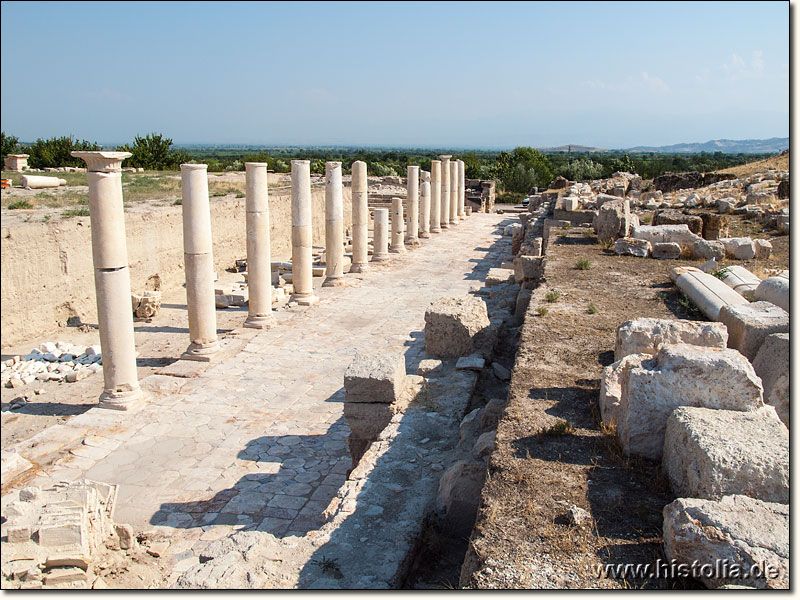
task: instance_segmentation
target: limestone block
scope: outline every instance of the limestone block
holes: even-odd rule
[[[481,371],[485,365],[485,359],[477,355],[471,355],[469,356],[459,358],[456,364],[456,370],[470,370]]]
[[[779,307],[769,302],[760,301],[751,303],[736,305],[731,305],[721,308],[718,320],[727,326],[729,335],[728,346],[736,349],[751,361],[755,359],[759,349],[767,336],[773,333],[789,333],[789,314]]]
[[[652,248],[651,243],[645,240],[630,238],[620,238],[615,241],[614,248],[614,253],[622,255],[629,255],[639,257],[646,257],[650,255]]]
[[[790,312],[790,289],[788,271],[784,271],[784,274],[764,279],[758,286],[754,293],[754,299],[760,301],[767,301],[778,306],[787,312]]]
[[[687,344],[714,348],[722,350],[726,348],[728,336],[727,329],[722,323],[650,318],[640,318],[624,322],[619,326],[616,333],[615,350],[615,360],[618,361],[630,354],[645,353],[651,355],[657,354],[661,347],[668,344]]]
[[[722,215],[713,213],[704,213],[699,216],[702,220],[702,237],[707,240],[717,240],[721,237],[728,237],[728,222],[726,217]]]
[[[744,580],[755,588],[789,588],[789,505],[766,502],[740,495],[731,495],[719,500],[680,498],[664,507],[663,539],[666,558],[679,564],[698,565],[692,575],[712,589],[728,583],[741,583],[742,579],[735,577],[724,578],[718,574],[701,570],[702,565],[712,565],[718,560],[748,572],[755,566],[766,567],[761,577]]]
[[[679,244],[672,242],[668,242],[666,243],[659,243],[653,244],[652,253],[653,258],[658,259],[676,259],[680,258],[682,250]]]
[[[502,415],[506,404],[504,399],[495,398],[489,401],[480,413],[480,431],[486,431],[495,430]]]
[[[32,463],[22,456],[14,449],[3,449],[0,453],[0,474],[4,482],[10,481],[18,475],[33,467]]]
[[[696,259],[704,259],[708,260],[712,259],[717,260],[722,260],[725,256],[725,248],[723,243],[717,240],[697,239],[692,246],[692,256]]]
[[[480,435],[473,446],[472,453],[473,458],[479,459],[490,456],[495,447],[495,443],[496,431],[489,431]]]
[[[534,256],[522,255],[514,258],[513,264],[514,266],[514,278],[517,283],[523,284],[524,288],[531,289],[535,288],[541,280],[544,274],[545,258],[540,256]]]
[[[576,197],[564,197],[563,200],[563,204],[564,210],[569,211],[574,211],[579,210],[580,206],[580,199]]]
[[[597,209],[600,209],[606,202],[616,201],[620,200],[618,196],[602,193],[598,193],[595,200]]]
[[[719,278],[727,285],[750,301],[754,300],[754,295],[755,291],[761,282],[759,278],[743,267],[738,265],[732,265],[727,267],[719,274]]]
[[[720,238],[720,241],[724,244],[726,256],[730,258],[741,260],[748,260],[755,257],[755,247],[751,238],[747,237],[741,237],[737,238]]]
[[[760,239],[753,240],[755,252],[755,258],[761,260],[766,260],[770,258],[773,246],[768,240]]]
[[[679,497],[718,499],[731,494],[740,494],[768,502],[789,503],[789,432],[770,405],[760,410],[751,412],[720,410],[695,407],[678,407],[669,417],[666,426],[663,465],[673,491]]]
[[[706,317],[713,321],[717,321],[721,310],[724,306],[749,304],[746,299],[717,278],[692,267],[680,267],[670,271],[670,276],[678,288],[689,297]]]
[[[484,461],[470,461],[462,460],[455,463],[445,471],[440,480],[437,496],[437,509],[452,533],[468,535],[472,528],[480,501],[482,488],[487,469]]]
[[[686,224],[679,224],[675,225],[642,225],[632,228],[630,235],[633,238],[649,241],[651,244],[672,242],[680,245],[683,250],[691,251],[698,240],[703,240],[699,236],[691,232]]]
[[[725,198],[717,200],[717,209],[720,213],[724,214],[731,213],[736,204],[735,200],[731,198]]]
[[[615,198],[614,200],[606,201],[599,208],[595,225],[595,231],[599,240],[623,238],[627,238],[630,230],[630,204],[628,200]]]
[[[730,410],[751,411],[763,406],[761,382],[749,362],[737,351],[730,349],[720,350],[683,344],[662,346],[655,358],[643,362],[640,367],[633,367],[623,374],[621,385],[622,389],[617,430],[618,437],[626,454],[636,454],[658,460],[663,452],[666,421],[672,411],[679,406],[697,406]]]
[[[462,297],[444,297],[433,301],[425,313],[425,322],[424,335],[427,354],[436,357],[456,357],[465,356],[478,352],[483,354],[488,350],[487,346],[491,343],[490,321],[485,303],[476,296]]]
[[[141,294],[131,294],[134,317],[140,319],[152,319],[158,312],[160,308],[162,295],[161,291],[146,290]]]
[[[368,355],[356,354],[355,358],[347,367],[344,374],[345,403],[392,403],[397,401],[402,395],[405,388],[405,364],[402,354],[374,354]]]
[[[674,209],[658,209],[654,214],[652,221],[652,225],[665,225],[686,224],[691,232],[697,235],[701,235],[703,230],[703,219],[699,216],[686,214]]]
[[[789,333],[775,333],[767,336],[761,346],[753,362],[753,366],[756,373],[762,380],[765,403],[774,407],[778,415],[785,425],[789,427],[790,404],[789,389],[790,374],[789,369],[790,348],[789,341]]]
[[[491,287],[507,283],[514,283],[514,271],[509,269],[497,268],[490,268],[486,277],[485,284],[487,287]]]
[[[602,421],[609,425],[617,425],[620,417],[619,412],[622,393],[622,381],[632,367],[641,367],[642,362],[651,358],[649,354],[643,353],[639,354],[629,354],[621,358],[611,365],[604,368],[601,380],[599,399],[599,405]]]
[[[425,359],[420,361],[417,371],[417,375],[426,376],[433,374],[436,372],[441,370],[442,365],[442,361],[437,359]]]

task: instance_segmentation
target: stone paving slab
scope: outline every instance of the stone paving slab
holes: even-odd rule
[[[414,373],[424,354],[424,310],[438,296],[463,296],[503,259],[491,246],[502,236],[497,215],[475,214],[457,227],[433,237],[420,247],[375,267],[366,274],[346,276],[346,286],[319,289],[320,302],[310,307],[298,307],[276,313],[276,323],[270,330],[249,332],[236,340],[241,349],[234,355],[217,362],[191,365],[207,367],[172,392],[168,380],[153,381],[154,392],[142,408],[125,414],[95,408],[69,421],[66,428],[90,435],[94,445],[84,444],[58,460],[35,484],[84,477],[120,486],[114,519],[141,529],[167,527],[173,540],[186,536],[199,540],[214,528],[251,528],[267,531],[276,536],[302,535],[322,525],[322,512],[344,482],[350,463],[346,442],[349,429],[343,418],[343,372],[357,352],[393,351],[405,355],[407,372]]]

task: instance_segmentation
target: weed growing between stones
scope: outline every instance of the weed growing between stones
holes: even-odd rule
[[[595,314],[597,313],[597,309],[595,305],[592,303],[590,303],[587,309],[588,314]]]
[[[75,208],[64,211],[61,214],[62,219],[65,219],[73,217],[85,216],[89,216],[90,214],[88,207],[78,207],[80,208]]]
[[[728,266],[727,267],[723,267],[712,272],[711,274],[715,277],[721,280],[726,279],[732,267]]]
[[[591,262],[587,259],[579,259],[576,264],[576,269],[581,270],[589,270],[591,266]]]
[[[564,420],[558,420],[557,422],[549,427],[541,429],[537,435],[548,436],[572,435],[575,431],[575,427],[571,422]]]
[[[614,247],[614,242],[613,238],[608,238],[600,240],[600,245],[603,250],[610,250]]]
[[[549,311],[546,307],[537,307],[537,312],[540,317],[543,317],[547,315]]]
[[[560,298],[561,297],[561,293],[556,290],[553,290],[546,293],[545,298],[547,302],[553,303],[557,302]]]
[[[683,292],[677,301],[679,307],[686,315],[694,319],[700,320],[704,319],[704,315],[691,299]]]
[[[12,210],[21,209],[29,209],[33,208],[32,204],[26,200],[20,200],[9,204],[8,208]]]

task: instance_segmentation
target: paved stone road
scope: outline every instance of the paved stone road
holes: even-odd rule
[[[424,312],[431,300],[442,295],[462,296],[503,259],[492,245],[500,235],[498,215],[474,214],[456,227],[425,241],[424,245],[362,275],[347,275],[347,287],[319,289],[321,300],[316,306],[277,312],[274,328],[263,332],[247,331],[252,338],[241,351],[190,380],[153,376],[185,385],[176,393],[154,395],[143,409],[127,414],[95,409],[72,419],[67,425],[88,427],[94,435],[50,469],[49,478],[70,480],[82,477],[121,485],[115,521],[129,523],[139,530],[161,525],[183,531],[172,531],[173,553],[228,534],[232,528],[253,527],[279,537],[302,534],[321,525],[321,513],[344,480],[350,461],[346,445],[348,427],[342,418],[343,372],[356,352],[404,351],[409,372],[413,374],[424,353]]]

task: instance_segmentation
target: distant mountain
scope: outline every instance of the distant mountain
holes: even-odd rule
[[[726,139],[712,140],[704,142],[683,143],[665,146],[639,146],[625,149],[629,152],[686,153],[714,152],[755,154],[762,153],[779,153],[789,147],[789,138],[776,138],[765,139],[732,140]]]
[[[609,152],[606,149],[573,144],[574,145],[564,145],[555,147],[539,148],[542,152],[573,152],[577,153],[600,152]]]

